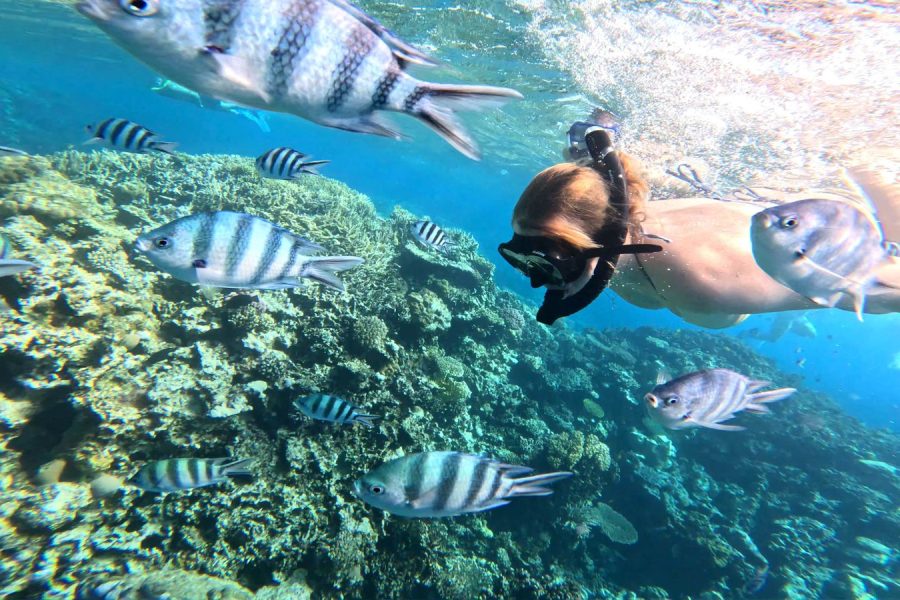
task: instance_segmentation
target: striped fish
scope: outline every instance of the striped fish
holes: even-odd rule
[[[135,153],[147,153],[155,151],[173,155],[176,143],[161,141],[157,134],[136,123],[120,118],[109,118],[95,125],[87,125],[85,130],[93,136],[84,143],[86,144],[103,143],[116,150]]]
[[[295,405],[303,414],[314,419],[344,424],[359,423],[369,428],[374,428],[373,420],[380,417],[360,412],[358,408],[342,398],[326,394],[317,393],[296,400]]]
[[[0,146],[0,157],[17,156],[28,156],[28,153],[22,150],[10,147],[4,146]]]
[[[323,247],[284,229],[264,219],[243,213],[220,211],[196,214],[179,219],[140,236],[136,243],[136,250],[144,255],[159,268],[180,280],[214,287],[261,289],[284,289],[299,286],[303,278],[311,279],[342,292],[345,287],[335,274],[361,264],[364,259],[350,256],[317,257],[309,256]]]
[[[872,289],[895,286],[877,279],[878,271],[892,260],[881,228],[874,215],[847,202],[824,199],[806,199],[768,208],[753,216],[751,224],[752,251],[757,264],[772,278],[820,306],[834,307],[846,297],[851,299],[858,318],[862,320],[866,295]]]
[[[485,457],[449,451],[439,451],[408,455],[388,462],[371,471],[355,482],[354,489],[357,496],[372,506],[400,516],[429,518],[452,516],[492,509],[508,504],[513,498],[527,496],[544,496],[552,494],[552,490],[544,486],[571,476],[567,471],[525,476],[533,470],[527,467],[502,463]]]
[[[424,246],[432,248],[446,254],[454,245],[454,244],[440,227],[431,221],[421,220],[411,224],[410,231],[414,239]]]
[[[24,271],[34,268],[37,266],[30,262],[10,258],[11,246],[8,238],[4,235],[0,233],[0,277],[12,275]]]
[[[330,162],[329,160],[305,161],[306,155],[296,150],[285,147],[279,147],[267,151],[256,159],[256,168],[261,177],[285,180],[295,180],[306,174],[319,175],[315,167]]]
[[[445,85],[417,80],[406,71],[409,64],[434,65],[435,61],[402,40],[348,0],[82,0],[76,7],[117,43],[164,76],[200,94],[266,110],[293,114],[330,127],[397,138],[401,137],[378,113],[391,110],[418,118],[466,156],[479,158],[477,146],[453,113],[460,109],[479,109],[522,96],[512,89],[487,86]]]
[[[657,378],[657,386],[644,397],[652,417],[669,429],[680,429],[700,427],[729,431],[740,431],[745,427],[721,424],[732,419],[736,413],[745,410],[756,413],[769,413],[765,404],[786,398],[795,392],[795,388],[784,388],[766,391],[757,391],[772,384],[766,381],[752,380],[743,375],[727,369],[708,369],[688,374],[667,382],[667,375],[660,373]]]
[[[171,492],[219,484],[234,475],[244,476],[253,474],[247,467],[251,459],[238,459],[224,458],[212,459],[180,458],[150,462],[143,466],[128,482],[142,490],[154,492]]]

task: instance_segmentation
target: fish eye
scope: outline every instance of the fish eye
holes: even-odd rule
[[[672,406],[678,403],[679,400],[677,396],[671,396],[667,398],[664,401],[667,406]]]
[[[155,244],[157,248],[164,249],[170,246],[170,241],[169,239],[165,237],[161,237],[161,238],[156,239]]]
[[[786,229],[792,229],[798,225],[799,221],[797,217],[792,215],[781,217],[779,224],[782,227]]]
[[[145,17],[150,16],[157,13],[159,9],[158,0],[119,0],[120,7],[126,12],[134,16]]]
[[[382,485],[374,484],[369,487],[369,491],[373,494],[376,495],[380,495],[384,493],[385,489]]]

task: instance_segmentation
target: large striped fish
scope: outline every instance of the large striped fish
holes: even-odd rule
[[[138,124],[125,119],[117,118],[109,118],[95,125],[87,125],[85,130],[92,135],[84,144],[104,143],[111,148],[122,151],[142,154],[155,151],[173,155],[176,143],[162,141],[157,134]]]
[[[30,262],[16,259],[10,258],[11,246],[7,237],[0,232],[0,277],[11,275],[34,268],[37,266]]]
[[[324,257],[310,256],[323,247],[263,219],[248,214],[224,211],[197,214],[179,219],[140,236],[136,243],[136,250],[142,253],[159,268],[180,280],[215,287],[261,289],[284,289],[299,286],[303,278],[311,279],[343,292],[344,285],[334,274],[362,264],[363,258],[348,256]]]
[[[571,472],[558,472],[525,476],[533,470],[528,467],[506,464],[485,457],[449,451],[438,451],[408,455],[390,461],[371,471],[355,482],[354,489],[357,496],[372,506],[400,516],[429,518],[450,516],[493,509],[508,504],[513,498],[527,496],[544,496],[552,494],[552,490],[544,486],[571,476]]]
[[[339,397],[327,394],[316,393],[296,400],[295,405],[302,413],[314,419],[344,424],[359,423],[369,428],[374,428],[373,420],[379,418],[377,415],[366,414],[361,412],[358,408],[349,402]]]
[[[295,180],[306,174],[319,175],[315,167],[331,162],[327,160],[307,160],[307,155],[291,148],[279,147],[267,151],[256,159],[256,168],[261,177],[285,180]]]
[[[401,137],[378,113],[383,110],[404,113],[418,118],[468,157],[479,158],[477,146],[453,114],[456,109],[477,109],[522,96],[514,90],[500,87],[435,84],[419,80],[406,73],[408,64],[434,65],[434,61],[393,34],[373,18],[347,0],[85,0],[77,4],[77,9],[104,30],[115,42],[166,77],[201,94],[265,110],[290,113],[330,127],[397,138]]]
[[[154,492],[172,492],[218,484],[235,475],[245,476],[253,473],[246,467],[251,459],[236,459],[224,458],[212,459],[181,458],[162,460],[146,463],[128,482],[142,490]]]
[[[765,404],[786,398],[795,392],[795,388],[784,388],[766,391],[759,391],[762,387],[770,386],[771,382],[754,380],[730,370],[718,368],[697,371],[666,382],[667,375],[661,373],[653,390],[644,397],[653,418],[669,429],[681,429],[700,427],[729,431],[738,431],[746,428],[722,423],[735,417],[735,413],[745,410],[757,413],[769,413]]]
[[[806,199],[769,208],[753,216],[751,228],[752,250],[757,264],[775,280],[822,306],[834,307],[845,296],[852,298],[857,317],[862,320],[866,294],[874,287],[879,286],[875,272],[891,260],[891,246],[885,242],[881,228],[871,213],[845,202],[823,199]]]

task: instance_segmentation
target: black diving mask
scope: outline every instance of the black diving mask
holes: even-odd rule
[[[584,253],[563,242],[540,236],[524,236],[515,233],[512,240],[499,246],[500,255],[511,265],[529,278],[533,288],[548,286],[558,287],[575,281],[582,275],[586,267],[588,258]]]
[[[653,244],[625,244],[628,223],[629,205],[627,187],[624,170],[613,148],[613,140],[610,130],[591,122],[584,130],[584,146],[592,161],[592,167],[602,176],[609,186],[609,205],[617,214],[593,234],[592,238],[598,247],[580,250],[559,239],[542,236],[525,236],[517,234],[508,242],[501,244],[498,249],[505,260],[530,279],[532,287],[549,287],[537,316],[538,322],[550,324],[559,318],[573,314],[590,304],[607,286],[614,273],[619,255],[659,252],[663,247]],[[564,287],[582,278],[590,258],[600,258],[586,284],[569,296]]]

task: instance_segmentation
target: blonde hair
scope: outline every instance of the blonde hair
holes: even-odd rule
[[[614,210],[609,204],[609,192],[607,182],[594,168],[568,163],[561,163],[546,169],[534,177],[522,194],[514,209],[512,223],[520,228],[540,231],[542,235],[558,238],[580,249],[597,248],[598,244],[591,237],[596,230],[603,226]],[[620,152],[619,157],[622,163],[628,188],[630,206],[629,229],[633,232],[638,228],[649,193],[649,186],[644,178],[642,166],[638,160]]]

